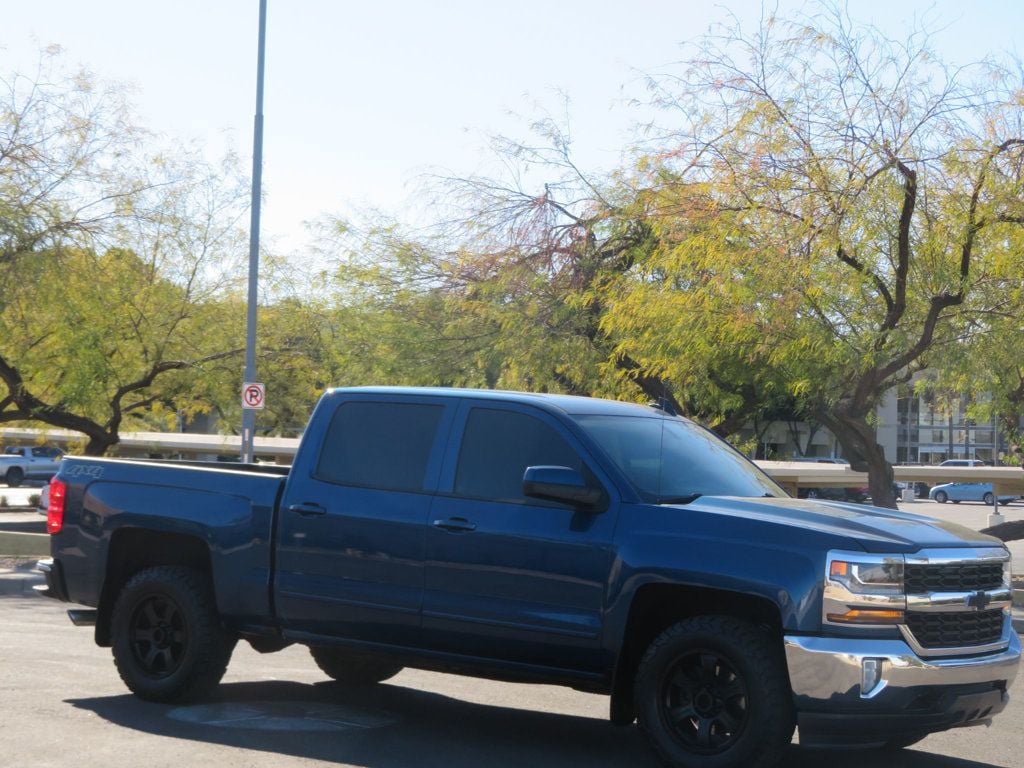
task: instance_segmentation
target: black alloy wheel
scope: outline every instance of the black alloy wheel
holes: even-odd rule
[[[237,638],[222,626],[208,573],[184,566],[157,566],[138,572],[122,588],[113,607],[111,622],[112,651],[119,674],[130,690],[143,699],[162,702],[198,700],[212,692],[224,674]]]
[[[166,595],[154,595],[144,599],[136,606],[130,621],[130,643],[133,656],[140,669],[153,678],[160,679],[168,677],[180,668],[188,642],[188,627],[180,606]]]
[[[683,655],[677,659],[663,679],[660,706],[661,715],[674,737],[682,743],[687,751],[697,754],[711,755],[725,752],[733,746],[742,734],[749,718],[748,691],[745,681],[737,673],[728,659],[711,649],[697,649]]]
[[[649,645],[638,666],[634,684],[634,706],[639,727],[664,763],[673,768],[771,768],[778,765],[788,750],[795,724],[795,715],[781,639],[770,629],[734,617],[710,615],[685,618],[661,632]]]

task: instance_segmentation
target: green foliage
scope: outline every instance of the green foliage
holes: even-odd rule
[[[88,436],[87,451],[98,453],[116,443],[120,429],[162,420],[161,409],[199,408],[185,386],[160,388],[168,372],[190,369],[195,381],[204,364],[238,352],[223,344],[235,319],[224,311],[236,279],[245,184],[230,156],[221,167],[209,167],[196,152],[180,147],[162,154],[145,154],[117,88],[103,86],[81,75],[63,76],[48,59],[35,82],[13,77],[0,100],[0,284],[0,422],[33,421],[80,431]]]
[[[835,431],[854,464],[868,466],[876,502],[891,491],[887,464],[874,435],[874,411],[883,393],[932,365],[945,370],[935,387],[993,392],[974,407],[1015,421],[1024,413],[1024,259],[1024,122],[1019,75],[991,66],[952,71],[930,53],[926,33],[893,42],[828,4],[799,22],[769,16],[752,35],[728,27],[701,39],[684,70],[650,82],[669,120],[628,167],[606,176],[587,175],[573,161],[569,127],[540,119],[532,141],[494,140],[505,176],[437,180],[435,227],[412,232],[383,217],[364,225],[324,217],[313,259],[329,268],[310,275],[267,254],[259,321],[259,376],[268,386],[268,409],[257,416],[258,429],[278,435],[298,432],[322,390],[335,385],[392,384],[515,388],[666,402],[729,436],[748,423],[801,415]],[[173,428],[178,418],[214,411],[228,429],[240,422],[239,389],[245,311],[240,290],[245,182],[235,157],[214,169],[185,147],[146,155],[118,92],[81,78],[47,77],[37,91],[13,80],[0,119],[0,140],[14,149],[0,159],[0,379],[0,421],[34,420],[81,430],[100,449],[126,427]]]

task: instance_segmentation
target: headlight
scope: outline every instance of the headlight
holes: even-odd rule
[[[890,559],[880,562],[861,562],[850,560],[833,559],[829,566],[829,580],[842,584],[851,592],[858,594],[902,594],[904,587],[904,561]]]
[[[1012,555],[1007,554],[1007,558],[1003,564],[1003,585],[1007,588],[1012,588]]]
[[[904,623],[906,599],[904,588],[904,559],[900,556],[876,556],[863,553],[829,552],[823,606],[823,617],[826,624],[843,625],[891,625]]]

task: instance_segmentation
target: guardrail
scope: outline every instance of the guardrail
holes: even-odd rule
[[[992,482],[995,495],[1024,495],[1024,468],[1009,467],[895,466],[894,479],[899,482],[923,481],[932,485],[950,482]],[[854,487],[868,484],[867,473],[854,471],[846,465],[824,463],[757,461],[758,465],[794,496],[799,488],[820,487]]]
[[[117,448],[118,456],[137,457],[152,454],[179,454],[192,458],[204,456],[231,455],[241,455],[241,437],[236,435],[147,432],[129,432],[121,434]],[[3,445],[14,444],[53,444],[66,448],[82,442],[83,434],[65,430],[44,430],[25,428],[5,428],[0,431],[0,441]],[[299,440],[295,438],[255,437],[255,453],[258,457],[273,459],[282,464],[289,464],[297,451]]]

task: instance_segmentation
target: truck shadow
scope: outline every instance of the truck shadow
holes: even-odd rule
[[[636,727],[618,728],[603,720],[467,702],[439,694],[389,684],[350,689],[331,683],[306,684],[274,681],[270,682],[222,684],[216,700],[186,707],[148,703],[129,695],[67,700],[74,707],[94,713],[112,724],[146,734],[369,768],[514,768],[547,768],[619,766],[654,768],[659,765]],[[876,752],[819,752],[792,748],[782,763],[782,768],[856,768],[883,765],[887,768],[992,768],[987,764],[911,750],[883,756]]]

